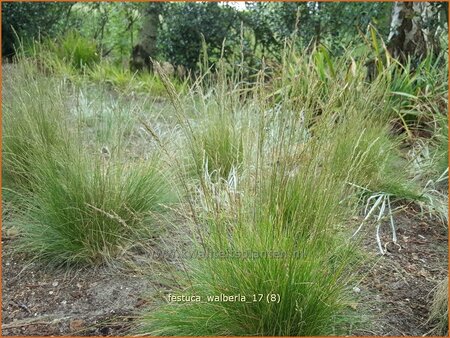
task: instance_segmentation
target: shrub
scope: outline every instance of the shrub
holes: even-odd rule
[[[32,40],[42,34],[54,36],[62,31],[61,21],[65,17],[67,12],[74,4],[68,3],[63,4],[53,3],[45,3],[41,2],[31,3],[2,3],[3,18],[2,23],[2,56],[14,56],[17,46],[24,41],[17,41],[18,37],[25,40]]]

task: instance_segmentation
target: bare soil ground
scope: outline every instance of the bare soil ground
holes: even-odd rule
[[[4,233],[2,240],[3,246],[3,256],[2,331],[3,335],[102,335],[125,335],[129,330],[136,313],[146,302],[144,294],[153,287],[149,279],[139,274],[128,274],[111,267],[103,267],[90,270],[52,271],[32,262],[23,254],[13,252],[15,239],[6,237]]]
[[[410,208],[395,216],[398,241],[396,246],[392,241],[389,224],[385,224],[382,238],[387,250],[386,255],[381,255],[376,244],[374,227],[364,235],[363,244],[365,249],[373,259],[371,264],[366,265],[361,271],[362,277],[361,283],[357,287],[359,291],[359,305],[363,310],[369,312],[367,329],[353,332],[357,335],[417,336],[433,334],[434,323],[428,322],[430,306],[433,294],[433,290],[439,282],[448,275],[448,231],[440,221],[426,216],[419,216],[417,211]]]

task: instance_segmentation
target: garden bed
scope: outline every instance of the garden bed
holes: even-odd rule
[[[18,235],[13,231],[5,229],[2,236],[3,256],[2,264],[3,274],[3,293],[2,303],[3,323],[2,334],[6,336],[35,335],[59,335],[108,336],[127,335],[136,325],[135,321],[139,312],[151,304],[150,293],[156,291],[164,292],[168,289],[167,285],[155,283],[150,276],[151,271],[126,271],[113,267],[64,271],[56,271],[45,269],[27,259],[25,254],[14,252],[14,245]],[[368,316],[368,320],[361,328],[353,331],[352,335],[392,335],[419,336],[428,334],[434,325],[427,323],[432,292],[438,281],[447,275],[447,254],[448,242],[446,229],[435,220],[417,215],[416,211],[410,209],[397,215],[398,247],[390,241],[390,234],[386,233],[382,239],[386,241],[388,252],[383,257],[379,253],[375,240],[373,228],[364,232],[362,246],[373,261],[360,271],[361,282],[355,286],[358,302],[354,304],[354,311],[359,314],[362,309]]]

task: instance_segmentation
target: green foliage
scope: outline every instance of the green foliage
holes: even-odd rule
[[[211,127],[207,134],[203,134],[203,119],[222,122],[221,127],[236,126],[232,139],[241,142],[242,156],[238,169],[219,180],[211,173],[199,171],[193,184],[188,177],[184,184],[190,207],[192,240],[195,252],[206,256],[186,260],[187,278],[180,281],[183,290],[174,290],[174,295],[199,295],[204,301],[200,303],[172,302],[146,313],[143,319],[143,332],[153,335],[316,335],[341,334],[352,319],[346,308],[348,301],[346,290],[357,253],[345,236],[350,230],[343,226],[358,205],[356,185],[384,189],[403,197],[408,193],[406,176],[385,174],[398,170],[391,159],[397,160],[396,143],[389,134],[387,109],[389,92],[379,83],[363,87],[360,80],[365,76],[363,64],[355,64],[351,73],[342,65],[348,63],[349,58],[331,59],[325,50],[318,50],[310,58],[303,52],[285,50],[283,63],[275,72],[273,81],[268,86],[264,82],[264,73],[242,101],[241,96],[243,88],[219,70],[217,75],[193,88],[197,115],[193,117],[195,122],[184,121],[191,114],[188,108],[178,117],[184,126],[191,149],[201,149],[208,157],[209,145],[201,140],[212,138],[222,161],[227,160],[228,151],[220,152],[222,144],[230,144],[230,134]],[[250,299],[254,293],[270,294],[279,293],[281,298],[279,303],[255,302],[206,302],[207,295],[243,295]],[[235,256],[249,251],[260,254],[255,259]],[[270,257],[273,252],[282,253],[282,257]],[[384,106],[372,102],[386,102]],[[192,153],[194,162],[197,151]],[[394,190],[394,186],[405,190]]]
[[[2,3],[2,56],[12,56],[15,52],[15,45],[22,41],[17,41],[16,36],[23,40],[33,40],[41,36],[54,36],[63,31],[65,26],[73,4],[69,3],[41,2],[9,2],[7,3]]]
[[[129,57],[132,49],[138,40],[138,34],[142,26],[141,20],[141,12],[142,4],[136,3],[110,3],[94,2],[92,3],[77,3],[73,9],[69,24],[70,28],[78,31],[85,36],[96,41],[101,50],[103,55],[113,56],[114,61],[121,62]]]
[[[138,40],[139,34],[142,27],[141,18],[141,8],[142,4],[129,2],[122,2],[111,8],[108,22],[105,26],[105,30],[102,45],[104,50],[111,54],[116,58],[120,60],[125,58],[129,58],[132,49]],[[124,22],[126,22],[126,26],[124,28]]]
[[[216,178],[222,178],[227,179],[234,169],[238,168],[242,160],[242,144],[241,144],[239,127],[236,120],[231,117],[228,112],[218,113],[219,108],[216,104],[208,103],[207,112],[199,125],[195,127],[196,133],[196,137],[193,150],[195,165],[197,171],[211,175]]]
[[[448,167],[449,163],[448,152],[449,154],[448,147],[448,139],[449,141],[448,132],[448,117],[444,117],[437,119],[438,127],[436,134],[436,142],[435,153],[437,158],[436,169],[437,173],[443,173]]]
[[[137,87],[139,87],[138,91],[145,93],[151,93],[156,96],[161,96],[163,97],[167,95],[166,89],[160,77],[153,73],[145,72],[137,75]],[[172,85],[176,88],[177,92],[182,93],[184,90],[184,84],[173,78],[172,79]]]
[[[348,3],[344,5],[340,3],[318,3],[314,2],[306,3],[285,2],[273,3],[257,2],[249,4],[249,12],[244,14],[247,18],[246,22],[254,31],[256,40],[270,50],[283,44],[285,39],[296,38],[304,47],[313,41],[325,43],[334,52],[342,52],[342,46],[352,42],[359,31],[364,31],[369,23],[375,23],[381,27],[383,35],[387,37],[391,5],[387,3]]]
[[[155,96],[165,96],[167,92],[159,77],[155,74],[147,72],[135,73],[122,65],[105,58],[100,58],[96,44],[93,40],[86,38],[75,32],[70,32],[56,40],[47,38],[42,41],[36,41],[29,47],[25,48],[21,48],[21,52],[29,57],[29,62],[34,62],[41,76],[50,74],[57,77],[68,78],[74,83],[81,84],[88,79],[96,83],[106,84],[117,91],[121,93],[129,94],[134,92],[143,93],[149,93]],[[183,81],[171,75],[171,82],[178,92],[184,92],[187,87],[187,80]],[[36,68],[31,71],[36,73]]]
[[[191,70],[197,70],[202,47],[202,40],[207,41],[207,53],[213,65],[222,55],[232,65],[238,59],[252,68],[259,68],[262,58],[280,58],[280,51],[286,39],[294,38],[299,46],[310,46],[325,43],[333,54],[340,54],[344,52],[343,46],[356,43],[366,30],[369,24],[376,26],[382,38],[386,39],[389,31],[389,21],[392,4],[386,3],[296,3],[292,2],[270,3],[247,3],[247,9],[239,12],[230,5],[214,3],[172,3],[164,4],[160,17],[161,25],[158,36],[160,54],[158,58],[165,59],[175,65],[182,65]],[[12,37],[12,30],[8,28],[12,21],[21,39],[35,39],[40,28],[43,36],[65,33],[70,30],[78,31],[82,36],[96,41],[98,49],[103,56],[110,56],[116,62],[121,63],[129,59],[132,48],[139,42],[143,27],[144,10],[148,4],[130,3],[18,4],[3,4],[7,16],[3,23],[4,34]],[[442,26],[446,23],[436,21],[434,17],[433,25]],[[446,6],[434,5],[440,10]],[[14,41],[14,39],[3,39],[3,41]]]
[[[86,68],[91,67],[100,61],[100,57],[98,53],[95,41],[84,37],[73,30],[65,35],[60,37],[56,40],[47,39],[40,43],[35,44],[36,57],[41,60],[47,68],[53,71],[61,73],[61,64],[63,69],[66,67],[72,68],[74,73],[86,70]]]
[[[202,46],[203,37],[208,47],[208,53],[209,57],[218,60],[221,54],[223,44],[225,39],[224,52],[226,53],[230,48],[230,44],[236,41],[239,30],[235,27],[238,23],[236,14],[234,10],[228,7],[221,7],[218,3],[210,2],[203,3],[175,3],[169,4],[164,17],[159,37],[159,48],[166,59],[174,65],[181,65],[193,70],[197,69],[197,64],[199,60]]]
[[[104,61],[99,64],[95,65],[92,69],[88,74],[91,80],[98,83],[110,85],[117,90],[122,91],[127,91],[129,87],[130,87],[134,77],[133,73],[128,69],[123,68],[115,65],[110,62]]]
[[[63,88],[57,84],[57,81],[43,77],[36,69],[31,60],[21,60],[21,67],[14,68],[14,73],[8,73],[3,83],[2,122],[4,128],[2,140],[2,166],[3,186],[21,190],[30,190],[30,179],[34,169],[31,160],[33,154],[44,153],[48,149],[62,142],[64,123],[64,117],[63,112],[67,110],[68,97]],[[59,124],[54,123],[59,120]]]
[[[392,115],[397,118],[397,123],[405,130],[408,137],[412,138],[418,134],[423,133],[434,133],[437,125],[442,118],[447,114],[448,96],[448,85],[447,78],[448,66],[447,57],[444,53],[436,56],[431,53],[423,58],[416,64],[409,58],[402,64],[390,55],[383,41],[381,39],[382,48],[378,47],[378,39],[375,35],[375,30],[371,27],[372,37],[372,47],[375,52],[376,57],[375,68],[376,80],[385,84],[390,90],[389,100],[391,101],[390,108]]]
[[[93,81],[97,83],[107,84],[119,92],[127,94],[134,92],[141,93],[148,93],[154,96],[166,96],[167,92],[164,85],[159,76],[155,74],[147,72],[135,73],[131,72],[129,69],[125,69],[119,65],[114,64],[105,60],[101,62],[87,72],[87,76]],[[177,92],[182,93],[186,91],[187,83],[171,77],[171,82]]]
[[[338,204],[344,186],[325,170],[319,173],[312,170],[319,163],[318,156],[289,178],[287,170],[273,162],[271,155],[262,153],[262,144],[252,151],[247,143],[246,150],[252,153],[252,160],[245,167],[249,171],[245,177],[235,173],[226,181],[209,180],[208,175],[199,175],[200,202],[192,196],[192,203],[199,203],[192,224],[194,251],[206,254],[205,258],[194,259],[187,262],[188,280],[182,281],[183,291],[175,291],[175,294],[192,294],[201,296],[205,301],[207,296],[223,294],[227,295],[242,294],[251,302],[254,293],[268,294],[279,293],[281,297],[280,303],[257,302],[253,303],[229,302],[176,303],[168,304],[148,313],[143,320],[144,332],[154,335],[318,335],[340,332],[340,321],[345,310],[344,290],[351,252],[350,248],[335,237],[334,225],[341,217]],[[257,258],[243,258],[232,255],[255,251],[261,256]],[[254,134],[256,141],[263,136],[264,128]],[[269,257],[274,252],[287,255],[281,258]],[[256,154],[261,154],[260,162],[254,162]],[[290,150],[280,145],[280,152]]]
[[[344,255],[336,256],[315,245],[308,245],[305,250],[311,250],[300,258],[279,259],[275,258],[237,258],[207,259],[189,265],[190,278],[195,284],[191,287],[187,286],[183,294],[192,294],[202,297],[203,303],[174,303],[156,309],[145,317],[144,332],[154,335],[288,335],[315,335],[339,333],[341,322],[346,320],[335,315],[343,306],[343,299],[339,299],[342,291],[337,276],[341,275],[339,263],[331,267],[328,261],[344,259]],[[239,231],[233,239],[233,245],[218,247],[211,254],[225,253],[232,256],[244,249],[262,256],[266,253],[283,253],[287,250],[294,254],[298,248],[292,239],[281,242],[279,238],[262,232],[265,226],[268,232],[272,232],[274,227],[263,224],[251,224],[260,230],[257,236]],[[205,301],[209,295],[245,295],[246,302],[211,302]],[[279,292],[281,298],[280,303],[267,303],[266,297]],[[260,294],[264,300],[254,301]],[[245,226],[241,224],[234,224],[239,229]],[[214,226],[224,226],[215,222]],[[243,236],[252,235],[248,238]]]
[[[115,113],[113,120],[104,115],[91,125],[95,133],[80,132],[82,117],[73,113],[74,107],[69,106],[71,92],[65,82],[57,78],[50,80],[37,71],[33,60],[22,58],[14,67],[14,72],[4,84],[3,121],[5,129],[3,141],[4,177],[3,187],[18,196],[23,210],[21,218],[17,220],[23,235],[19,247],[48,263],[59,265],[86,264],[98,264],[118,256],[137,241],[154,236],[157,231],[152,213],[161,211],[161,204],[172,200],[168,183],[162,172],[158,154],[154,151],[148,154],[148,161],[131,160],[127,155],[123,138],[127,135],[128,124]],[[110,111],[105,108],[99,113],[104,114]],[[112,145],[109,149],[104,145]]]
[[[74,32],[69,32],[59,43],[61,48],[56,48],[55,51],[58,57],[65,60],[69,63],[73,65],[73,68],[80,69],[86,66],[90,66],[99,61],[99,56],[97,52],[97,47],[94,41],[84,38],[80,35]]]
[[[115,258],[137,241],[154,236],[158,231],[150,212],[160,211],[160,204],[168,201],[168,186],[158,170],[158,163],[155,157],[144,163],[128,163],[118,160],[101,159],[101,155],[91,156],[68,145],[63,149],[53,149],[44,157],[34,157],[33,165],[37,168],[34,174],[33,195],[26,203],[29,210],[22,225],[23,239],[21,246],[41,259],[53,264],[97,264]]]
[[[142,331],[154,335],[346,335],[356,314],[347,306],[352,299],[348,291],[359,256],[348,220],[374,195],[379,203],[412,201],[434,213],[448,214],[438,183],[445,181],[448,163],[447,72],[444,59],[425,58],[421,63],[400,65],[387,55],[380,35],[370,26],[366,45],[344,51],[340,44],[348,38],[353,38],[358,28],[385,20],[390,5],[378,3],[354,4],[310,3],[254,3],[248,12],[238,13],[230,7],[212,3],[173,3],[166,6],[160,40],[164,58],[199,71],[183,83],[158,70],[159,74],[131,72],[122,62],[138,31],[141,6],[136,4],[95,3],[74,5],[72,26],[81,30],[52,39],[46,36],[27,58],[22,56],[3,82],[3,188],[24,207],[19,221],[23,235],[20,247],[55,265],[97,264],[116,258],[128,248],[157,234],[163,205],[173,200],[167,179],[171,176],[178,178],[185,200],[180,205],[185,220],[176,230],[186,236],[189,246],[198,256],[182,261],[184,272],[178,279],[174,295],[198,295],[204,302],[161,303],[143,316]],[[144,123],[145,129],[164,151],[172,167],[165,166],[160,152],[141,145],[131,106],[124,103],[142,96],[164,96],[158,103],[170,100],[174,107],[163,118],[178,120],[173,135],[162,137]],[[206,302],[208,295],[246,295],[248,302]],[[375,75],[367,82],[367,55],[374,56]],[[274,302],[253,300],[258,294],[277,295]],[[97,97],[98,84],[110,95]],[[419,150],[405,154],[410,141]],[[429,159],[431,169],[425,169],[421,157]],[[112,59],[100,58],[99,53],[112,53]],[[139,113],[148,110],[139,100]],[[248,252],[257,253],[257,257],[241,257]],[[318,43],[299,50],[313,40]],[[144,153],[146,160],[136,160]]]
[[[409,176],[409,164],[399,150],[402,139],[393,133],[391,123],[395,101],[391,100],[390,77],[383,73],[374,82],[366,83],[364,60],[356,61],[349,54],[333,59],[325,48],[314,49],[310,55],[287,48],[282,55],[283,64],[272,70],[271,82],[265,83],[266,75],[260,71],[257,83],[250,89],[226,76],[223,67],[216,74],[206,73],[192,89],[190,100],[174,101],[180,123],[184,127],[193,162],[201,150],[206,158],[211,148],[225,164],[230,151],[221,152],[221,145],[238,141],[242,150],[237,170],[230,171],[219,180],[209,171],[197,171],[196,181],[182,175],[190,207],[188,214],[195,256],[185,260],[186,277],[179,279],[181,290],[173,290],[172,296],[195,295],[201,297],[201,302],[168,302],[145,314],[141,324],[143,332],[153,335],[317,335],[342,334],[352,318],[345,306],[349,301],[345,292],[357,253],[345,236],[355,231],[345,226],[349,218],[360,206],[361,191],[375,192],[393,199],[423,202],[419,186]],[[207,296],[220,295],[245,295],[250,302],[207,302]],[[280,293],[280,303],[252,302],[254,289],[264,294]],[[221,125],[222,130],[204,124],[204,120]],[[288,254],[277,258],[264,256],[274,252]],[[242,257],[245,252],[257,253],[257,257]],[[234,126],[232,135],[227,132],[229,126]],[[301,247],[301,256],[292,256]],[[204,140],[214,140],[212,148]]]

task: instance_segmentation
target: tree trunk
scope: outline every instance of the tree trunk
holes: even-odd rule
[[[139,36],[139,41],[133,48],[130,65],[133,70],[141,70],[146,68],[151,71],[153,68],[150,58],[154,59],[157,54],[157,42],[159,27],[160,25],[159,16],[162,10],[162,2],[148,2],[144,11],[143,26]]]
[[[433,6],[428,2],[395,2],[392,11],[390,33],[388,39],[388,49],[392,56],[404,63],[408,57],[417,61],[421,60],[431,51],[436,54],[439,53],[439,44],[435,37],[436,27],[430,24],[433,17],[437,15],[435,6]]]

